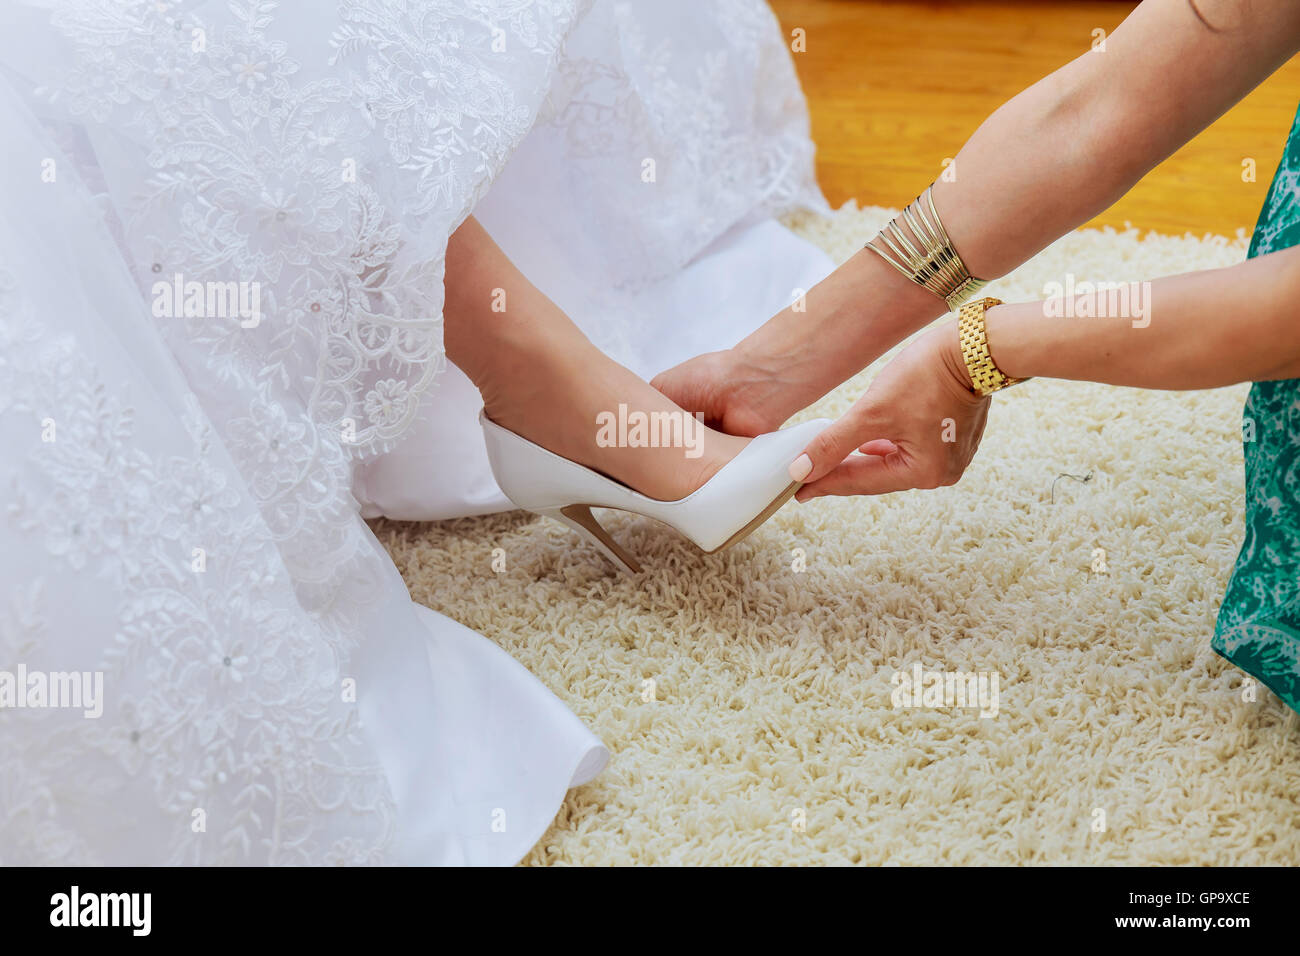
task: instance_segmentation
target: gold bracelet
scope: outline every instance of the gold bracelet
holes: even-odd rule
[[[986,329],[986,312],[988,307],[1004,304],[996,298],[986,297],[969,303],[960,308],[959,333],[962,355],[976,392],[983,397],[1028,379],[1013,379],[1003,373],[994,361],[989,348]]]
[[[950,309],[955,311],[989,282],[972,276],[954,247],[938,215],[932,199],[932,185],[864,247],[873,251],[910,280],[926,288],[946,301]],[[920,249],[912,244],[898,225],[900,218],[907,224]]]

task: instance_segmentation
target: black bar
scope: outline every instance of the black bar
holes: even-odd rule
[[[737,940],[817,927],[817,938],[884,942],[893,935],[947,945],[1018,938],[1078,942],[1103,940],[1184,943],[1194,936],[1221,944],[1268,940],[1290,932],[1297,880],[1290,869],[1122,869],[1118,868],[775,870],[722,873],[684,869],[595,874],[581,870],[436,871],[415,869],[44,869],[0,869],[0,921],[6,942],[51,941],[76,933],[79,942],[215,944],[288,943],[298,947],[320,941],[335,950],[351,941],[374,944],[401,930],[429,949],[497,942],[511,930],[540,941],[578,929],[587,940],[653,939],[688,928]],[[51,925],[68,921],[74,885],[81,907],[78,921],[97,913],[118,914],[118,926]],[[149,894],[148,935],[141,933],[144,897],[104,899],[100,894]]]

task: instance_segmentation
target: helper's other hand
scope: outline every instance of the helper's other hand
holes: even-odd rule
[[[956,483],[978,450],[991,400],[975,393],[962,356],[956,323],[945,323],[909,344],[875,377],[866,393],[846,413],[812,442],[791,468],[792,476],[807,482],[797,495],[799,502],[825,495],[881,494],[915,488],[933,488]]]

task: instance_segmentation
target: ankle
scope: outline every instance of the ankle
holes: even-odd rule
[[[538,403],[548,407],[572,392],[583,362],[593,362],[604,357],[583,337],[572,338],[564,334],[548,335],[540,332],[537,326],[527,327],[517,324],[509,328],[502,328],[480,340],[466,364],[449,351],[447,356],[464,371],[481,393],[490,418],[495,409],[507,415]]]
[[[552,306],[539,312],[524,313],[519,309],[479,316],[472,322],[447,322],[444,327],[444,346],[448,359],[464,372],[480,390],[498,388],[534,367],[557,364],[564,356],[591,347],[589,342],[562,312]]]

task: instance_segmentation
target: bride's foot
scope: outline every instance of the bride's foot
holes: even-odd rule
[[[654,388],[597,350],[567,316],[519,273],[472,217],[458,229],[447,249],[444,316],[445,351],[479,389],[485,404],[480,420],[493,473],[502,491],[516,506],[558,520],[592,542],[618,566],[635,573],[640,567],[600,524],[591,509],[617,509],[664,521],[708,553],[736,544],[771,516],[801,486],[790,470],[800,451],[830,422],[823,419],[749,439],[710,430]]]
[[[497,424],[565,458],[598,471],[653,499],[674,502],[696,491],[743,449],[750,439],[723,434],[705,426],[630,371],[611,360],[584,340],[561,344],[535,342],[519,351],[519,343],[501,346],[496,367],[480,385],[487,417]]]
[[[615,509],[642,515],[672,526],[705,553],[716,552],[743,539],[770,516],[801,486],[790,474],[790,461],[831,422],[821,419],[757,437],[694,494],[671,501],[652,500],[587,467],[558,456],[488,419],[485,413],[479,416],[492,470],[500,489],[518,507],[557,520],[597,546],[615,565],[635,574],[641,569],[635,558],[621,547],[595,516],[591,509]]]
[[[676,501],[699,489],[750,441],[709,429],[654,388],[600,352],[556,305],[527,281],[472,217],[453,236],[447,247],[444,319],[446,353],[479,388],[489,420],[556,454],[604,474],[649,497],[663,501]]]

